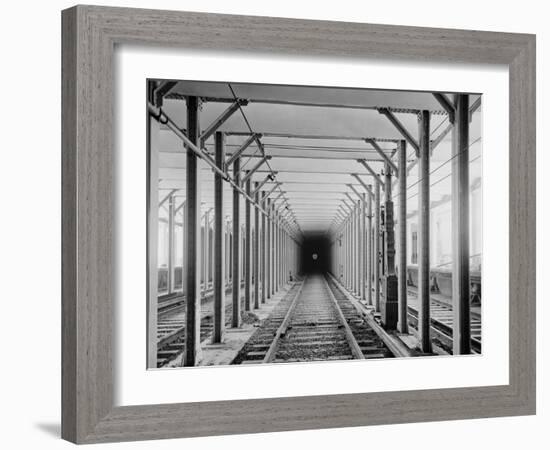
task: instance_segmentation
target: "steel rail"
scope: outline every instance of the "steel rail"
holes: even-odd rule
[[[327,290],[336,310],[336,312],[342,324],[345,331],[346,337],[351,350],[356,359],[365,359],[365,357],[350,327],[334,295],[330,286],[325,277],[322,278],[324,282]]]
[[[283,321],[279,327],[276,332],[273,340],[262,362],[264,363],[268,363],[272,362],[275,356],[280,338],[285,335],[287,329],[294,309],[298,299],[301,294],[304,285],[307,278],[307,276],[301,283],[297,293],[296,293],[288,310]]]
[[[397,357],[407,357],[412,356],[412,352],[407,348],[405,344],[400,344],[397,340],[393,340],[390,336],[375,320],[369,313],[365,306],[356,300],[341,283],[339,280],[329,273],[329,276],[334,283],[337,289],[344,295],[367,322],[367,323],[393,354]]]

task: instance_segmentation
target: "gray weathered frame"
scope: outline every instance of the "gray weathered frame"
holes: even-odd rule
[[[250,433],[394,423],[535,414],[535,39],[533,35],[258,17],[87,6],[76,6],[62,12],[62,203],[63,207],[62,230],[62,434],[63,438],[79,443]],[[113,50],[117,43],[134,43],[173,47],[263,52],[273,54],[358,58],[372,57],[422,61],[503,64],[509,67],[510,95],[510,201],[510,301],[509,384],[498,386],[230,401],[113,407],[112,361],[114,274],[113,256]]]

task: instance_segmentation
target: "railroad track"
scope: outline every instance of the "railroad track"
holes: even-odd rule
[[[306,278],[301,284],[295,286],[279,306],[262,325],[238,354],[232,364],[249,364],[341,360],[391,357],[393,355],[348,299],[338,290],[332,288],[323,276]]]
[[[157,367],[161,367],[165,366],[183,352],[185,344],[185,308],[176,314],[158,320],[157,331]],[[200,337],[201,342],[213,333],[213,317],[212,312],[204,312],[201,318]],[[226,305],[226,318],[231,317],[232,305]]]
[[[432,298],[430,300],[430,311],[431,331],[433,338],[437,339],[442,347],[450,353],[452,353],[453,319],[453,315],[452,306]],[[479,314],[472,312],[470,317],[471,329],[471,348],[474,353],[481,353],[481,317]],[[416,330],[418,327],[418,308],[416,302],[409,302],[408,309],[408,318],[409,322]],[[416,294],[416,292],[409,290],[409,293]]]
[[[159,317],[170,314],[177,314],[181,310],[185,308],[185,295],[180,293],[169,296],[161,297],[159,298],[157,312]],[[205,290],[201,288],[201,302],[206,301],[212,298],[213,294],[213,286],[211,285]],[[226,286],[226,293],[231,290],[231,283]]]
[[[165,366],[178,356],[184,350],[185,340],[185,296],[169,298],[159,302],[157,321],[157,367],[161,367]],[[201,341],[209,336],[213,331],[213,312],[210,304],[213,299],[213,289],[209,288],[203,295],[201,299],[201,328],[200,337]],[[232,310],[232,304],[227,302],[225,310],[226,325],[230,323]],[[231,286],[226,286],[226,294],[230,292]]]

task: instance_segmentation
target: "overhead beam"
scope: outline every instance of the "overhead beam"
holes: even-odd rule
[[[326,135],[314,134],[314,135],[290,133],[277,133],[260,131],[258,135],[266,138],[273,137],[315,140],[313,139],[326,140],[334,140],[357,141],[363,141],[367,138],[375,138],[379,142],[390,142],[397,143],[400,139],[391,139],[379,137],[367,136],[330,135]],[[232,131],[225,131],[226,135],[231,136],[249,136],[250,132]]]
[[[179,211],[179,210],[183,209],[185,206],[186,202],[185,200],[178,206],[177,206],[174,212],[176,215]]]
[[[256,98],[246,98],[250,103],[282,105],[299,106],[324,108],[347,109],[370,110],[378,110],[380,106],[361,105],[357,104],[335,103],[328,103],[308,102],[293,100],[280,100]],[[203,100],[208,102],[227,103],[234,101],[235,97],[203,97]],[[400,108],[400,111],[411,114],[417,114],[420,110],[416,108]],[[440,113],[440,110],[432,110],[433,113]],[[391,107],[390,105],[385,107]]]
[[[469,110],[469,121],[473,120],[472,119],[473,114],[481,107],[482,99],[482,98],[483,97],[479,96],[470,107]]]
[[[219,172],[221,175],[226,176],[224,172],[217,167],[214,160],[210,157],[208,153],[202,150],[199,141],[195,142],[187,136],[191,136],[188,128],[187,132],[182,131],[172,119],[160,108],[155,107],[152,103],[148,103],[148,110],[151,115],[162,124],[167,126],[172,132],[182,140],[187,150],[191,150],[198,157],[203,160],[215,171]]]
[[[246,105],[248,102],[245,100],[240,100],[235,102],[231,105],[214,120],[203,132],[200,137],[201,143],[201,147],[205,141],[221,126],[239,109],[240,105]]]
[[[386,154],[374,139],[366,139],[365,141],[371,145],[374,149],[383,159],[386,163],[390,165],[390,166],[396,174],[397,172],[397,167],[390,157]]]
[[[431,151],[433,154],[433,151],[454,128],[453,124],[449,124],[436,138],[431,141]]]
[[[238,150],[233,153],[226,163],[227,167],[234,163],[236,159],[240,157],[243,152],[255,141],[256,137],[255,135],[252,135],[248,137],[248,138],[240,147]]]
[[[318,160],[324,160],[347,161],[356,159],[360,157],[370,162],[384,162],[384,160],[378,157],[365,157],[365,151],[350,152],[346,154],[334,152],[327,155],[313,155],[300,153],[298,154],[282,153],[279,151],[270,150],[270,155],[277,157],[278,160],[293,159]],[[252,154],[244,155],[251,159],[264,157],[259,153],[254,153]],[[298,149],[292,151],[302,151]]]
[[[370,166],[364,159],[358,159],[357,162],[367,169],[367,170],[370,174],[377,182],[380,186],[384,187],[384,183],[380,177]]]
[[[352,205],[355,205],[356,200],[347,192],[345,194],[352,203]]]
[[[162,107],[164,98],[177,84],[177,81],[172,81],[170,80],[162,82],[154,91],[153,94],[154,98],[154,102],[157,107]]]
[[[158,205],[159,208],[175,194],[179,189],[172,189],[166,196],[162,198]]]
[[[273,187],[268,191],[267,192],[265,196],[268,197],[272,194],[274,190],[282,184],[283,183],[278,183],[275,183]],[[266,210],[268,213],[269,215],[269,211],[267,208]],[[280,195],[284,194],[283,193],[282,191]]]
[[[371,198],[373,198],[374,194],[372,192],[371,186],[366,184],[360,177],[359,174],[358,174],[352,173],[354,174],[349,174],[358,180],[362,186],[368,193]]]
[[[275,204],[280,197],[284,195],[285,191],[281,191],[276,197],[271,200],[272,205],[275,206]]]
[[[263,181],[258,184],[257,188],[255,188],[253,192],[247,194],[253,197],[267,182],[271,180],[272,181],[274,180],[274,176],[271,174],[269,174]],[[250,178],[246,179],[249,181]]]
[[[447,113],[448,115],[449,122],[454,125],[455,117],[455,107],[445,94],[439,93],[433,93],[434,98],[435,98]]]
[[[348,210],[350,213],[351,214],[353,210],[353,208],[349,206],[346,200],[344,199],[342,202]],[[353,201],[352,202],[353,204]]]
[[[415,150],[418,154],[419,148],[419,144],[406,129],[404,126],[390,110],[386,108],[381,108],[377,111],[386,117],[394,126],[398,131],[409,143]]]
[[[263,156],[261,160],[251,169],[247,171],[247,173],[244,178],[243,177],[242,183],[246,183],[250,177],[252,177],[257,170],[267,161],[271,159],[271,156]]]
[[[350,187],[355,194],[360,198],[362,198],[363,193],[359,192],[352,184],[346,184],[346,186]]]

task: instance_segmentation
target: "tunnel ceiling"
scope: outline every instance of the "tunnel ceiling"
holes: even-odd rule
[[[255,84],[193,82],[179,81],[164,100],[163,110],[183,129],[186,122],[185,95],[195,95],[203,98],[200,120],[202,128],[206,127],[222,114],[236,98],[249,101],[236,112],[218,129],[226,133],[226,153],[231,156],[250,135],[250,128],[255,133],[260,133],[264,153],[272,158],[252,176],[252,182],[262,182],[270,172],[275,178],[264,185],[264,191],[274,188],[272,199],[280,195],[279,201],[295,232],[301,236],[329,232],[337,221],[338,210],[344,208],[347,194],[355,195],[352,188],[365,193],[363,186],[352,174],[356,174],[367,184],[373,184],[372,175],[356,160],[365,159],[375,172],[380,173],[384,167],[383,159],[365,139],[374,139],[385,154],[391,157],[402,135],[378,109],[389,108],[410,133],[414,139],[418,139],[418,110],[429,109],[433,114],[430,131],[433,140],[449,126],[448,117],[432,93],[376,90],[263,85]],[[161,131],[159,161],[160,195],[178,190],[176,195],[185,198],[185,177],[186,161],[184,148],[180,140],[171,130],[164,127]],[[213,183],[214,174],[208,165],[202,163],[202,210],[212,209],[214,196]],[[242,170],[253,167],[262,156],[258,146],[253,143],[243,154]],[[433,165],[448,159],[451,145],[443,146],[432,157]],[[480,119],[472,122],[470,134],[474,140],[480,134]],[[213,136],[204,143],[204,149],[213,155]],[[470,101],[473,106],[479,99],[479,94],[470,95]],[[231,215],[231,203],[226,201],[226,217]],[[409,161],[415,160],[413,149],[409,146]],[[224,188],[230,195],[231,187],[226,182]],[[450,133],[441,140],[448,143],[451,137]]]

